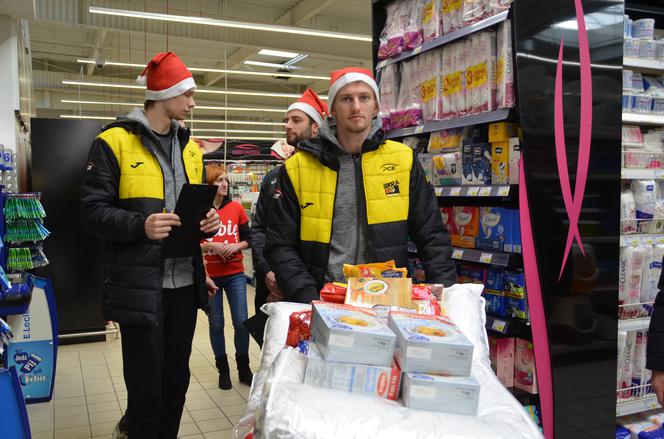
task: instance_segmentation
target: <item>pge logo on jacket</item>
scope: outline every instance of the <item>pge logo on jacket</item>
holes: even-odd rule
[[[390,197],[391,196],[398,196],[400,193],[399,186],[399,182],[397,181],[393,181],[383,184],[386,196]]]
[[[385,163],[387,164],[383,164],[381,167],[382,172],[387,173],[393,172],[397,170],[398,166],[397,164],[391,163]]]

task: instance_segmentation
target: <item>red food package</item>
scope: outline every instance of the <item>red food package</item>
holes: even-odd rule
[[[291,314],[286,344],[292,347],[298,347],[299,342],[303,340],[308,340],[310,337],[310,332],[311,310],[306,311],[296,312]]]
[[[413,285],[411,290],[412,294],[412,299],[420,300],[435,299],[435,297],[432,293],[430,288],[428,285],[420,284]]]
[[[326,302],[339,303],[343,304],[345,300],[347,285],[340,283],[326,283],[323,287],[320,292],[320,297],[322,301]]]

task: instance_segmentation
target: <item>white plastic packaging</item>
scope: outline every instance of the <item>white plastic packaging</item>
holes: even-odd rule
[[[422,124],[422,112],[419,100],[419,59],[416,57],[413,59],[400,63],[400,74],[399,97],[396,111],[391,113],[390,120],[391,129],[403,128]]]
[[[654,36],[655,23],[655,19],[649,18],[641,19],[633,21],[633,34],[635,38],[642,40],[652,40]]]
[[[399,90],[399,84],[398,63],[386,65],[380,72],[380,82],[379,87],[380,101],[381,103],[379,117],[381,118],[383,131],[388,131],[391,129],[390,122],[390,115],[397,111]]]
[[[631,234],[637,232],[636,209],[634,194],[629,188],[621,192],[621,234]]]
[[[401,1],[408,6],[409,14],[408,23],[404,33],[403,50],[411,50],[423,44],[423,27],[422,16],[423,0],[409,1]]]
[[[654,302],[659,291],[659,286],[658,288],[659,281],[662,271],[662,262],[664,259],[664,244],[655,244],[653,247],[653,260],[651,266],[651,284],[649,302]]]
[[[421,18],[423,39],[424,42],[432,41],[438,38],[442,35],[442,0],[424,0],[421,4],[420,14]],[[414,1],[415,4],[420,3],[419,1]]]
[[[463,25],[468,26],[477,22],[491,15],[492,6],[490,0],[463,0]]]
[[[441,57],[441,50],[433,50],[420,55],[419,66],[420,76],[419,91],[420,103],[422,111],[422,117],[425,122],[429,122],[440,118],[438,112],[439,93],[441,89],[440,85]]]
[[[459,29],[463,26],[463,4],[462,0],[442,0],[442,17],[443,35]]]
[[[652,277],[652,272],[651,267],[653,262],[654,250],[653,245],[643,245],[644,254],[643,271],[642,270],[640,293],[639,299],[639,303],[645,303],[649,301],[651,289]],[[642,306],[641,308],[645,311],[646,308]]]
[[[511,20],[506,20],[498,26],[496,43],[497,47],[496,82],[497,87],[496,94],[496,106],[499,108],[510,108],[514,106],[514,88],[513,65],[513,55],[511,35]]]

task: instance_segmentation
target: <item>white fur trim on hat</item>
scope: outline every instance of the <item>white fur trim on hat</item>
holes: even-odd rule
[[[377,103],[380,106],[378,87],[375,81],[370,77],[364,74],[356,72],[350,72],[345,74],[334,82],[330,87],[328,94],[328,104],[331,108],[334,103],[334,99],[336,95],[342,88],[351,83],[356,82],[363,82],[370,86],[374,92]]]
[[[318,124],[322,124],[323,119],[319,112],[312,106],[306,103],[302,102],[295,102],[288,107],[286,113],[292,110],[301,110],[310,117]]]
[[[155,91],[147,89],[146,92],[146,100],[157,101],[169,99],[183,94],[192,89],[196,88],[195,80],[191,77],[187,77],[178,83],[168,88],[163,90]]]

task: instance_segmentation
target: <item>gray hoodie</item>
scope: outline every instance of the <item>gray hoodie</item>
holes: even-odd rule
[[[336,136],[337,129],[336,122],[333,118],[329,118],[320,125],[319,137],[337,146],[337,156],[339,164],[335,202],[333,216],[332,234],[329,249],[329,258],[325,278],[326,282],[342,282],[346,279],[343,274],[343,265],[374,262],[368,239],[368,231],[366,217],[366,205],[360,201],[364,200],[364,194],[361,170],[361,155],[354,156],[344,151]],[[380,128],[379,123],[374,118],[368,138],[372,138]]]
[[[170,154],[164,151],[158,138],[153,134],[150,139],[153,143],[153,149],[156,153],[156,157],[161,167],[164,178],[164,198],[166,211],[172,212],[175,208],[176,203],[183,185],[188,182],[182,158],[182,148],[177,135],[179,126],[177,121],[171,120],[171,132],[174,133]],[[162,288],[173,289],[193,285],[193,266],[191,257],[168,258],[164,262],[164,267]],[[152,130],[142,108],[133,108],[125,118],[140,122],[152,133]]]

